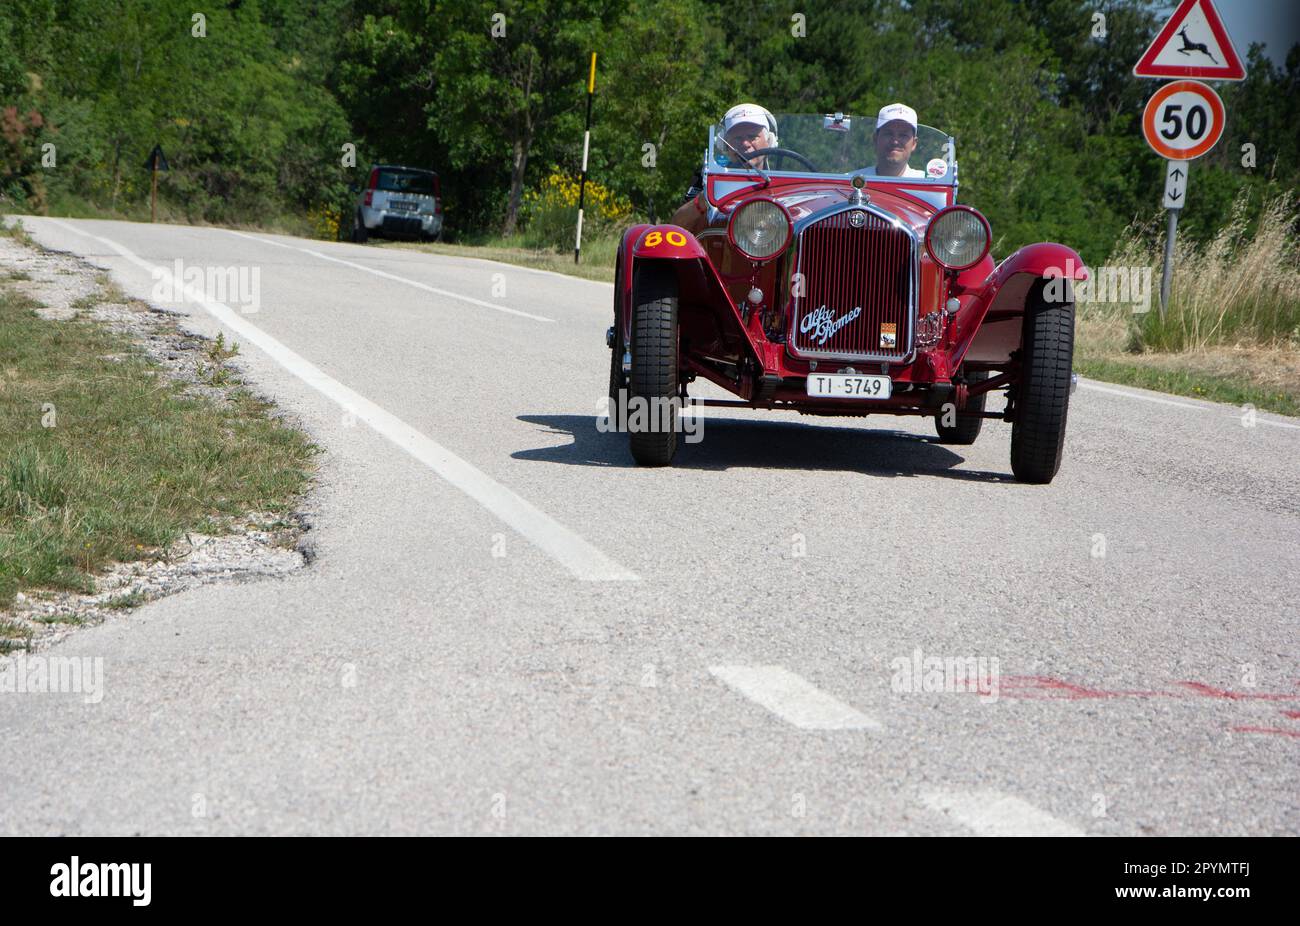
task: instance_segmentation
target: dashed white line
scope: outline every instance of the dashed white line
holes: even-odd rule
[[[1086,836],[1085,832],[1074,826],[1060,820],[1019,798],[992,790],[970,791],[930,790],[921,795],[922,802],[933,811],[948,816],[982,836]]]
[[[429,292],[501,312],[541,322],[553,323],[555,319],[511,308],[442,289],[352,261],[330,256],[312,249],[290,245],[227,229],[229,234],[261,243],[301,252],[322,260],[337,263],[383,278],[391,280]]]
[[[800,729],[815,730],[882,730],[878,722],[820,690],[797,674],[781,666],[747,666],[728,665],[710,667],[709,671],[728,686]]]
[[[472,261],[489,264],[507,270],[550,276],[565,281],[591,284],[612,289],[614,284],[608,281],[596,280],[556,271],[504,262],[488,258],[474,257],[462,254],[450,254],[434,252],[425,252],[437,257],[450,260]],[[391,253],[404,253],[406,249],[394,249]],[[605,311],[602,305],[601,310]]]
[[[606,556],[594,546],[461,458],[374,403],[335,380],[227,306],[206,298],[200,290],[176,278],[168,269],[150,264],[119,244],[57,220],[49,220],[55,225],[103,244],[155,278],[168,281],[189,300],[201,306],[219,322],[267,354],[282,367],[355,416],[450,483],[583,580],[637,580],[637,575]]]

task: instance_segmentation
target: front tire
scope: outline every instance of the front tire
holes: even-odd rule
[[[1016,389],[1015,412],[1011,440],[1011,467],[1018,481],[1036,484],[1050,484],[1061,464],[1070,392],[1074,339],[1075,309],[1073,303],[1049,303],[1043,299],[1043,284],[1037,284],[1026,303],[1020,382]]]
[[[678,292],[676,276],[672,268],[651,262],[637,270],[634,280],[633,294],[634,310],[631,345],[630,395],[644,410],[644,426],[634,427],[636,407],[629,408],[629,437],[632,456],[639,465],[660,466],[670,464],[677,448],[677,401],[680,386],[678,364]]]
[[[948,414],[947,409],[943,410],[936,416],[935,423],[940,443],[955,445],[970,445],[974,443],[981,431],[984,418],[980,415],[985,411],[988,392],[969,398],[962,409],[957,411],[952,426],[945,426],[944,421]],[[966,381],[970,384],[986,381],[990,375],[986,372],[977,372],[966,375]]]

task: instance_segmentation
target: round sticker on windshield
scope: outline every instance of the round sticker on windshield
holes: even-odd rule
[[[946,160],[939,158],[934,158],[929,161],[926,166],[926,175],[931,178],[941,178],[946,175],[948,168]]]

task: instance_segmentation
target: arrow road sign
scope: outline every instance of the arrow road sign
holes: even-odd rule
[[[1135,66],[1132,73],[1139,78],[1196,78],[1214,80],[1240,81],[1246,77],[1245,69],[1211,0],[1183,0],[1179,5]]]
[[[1187,162],[1171,160],[1167,162],[1167,170],[1163,206],[1168,209],[1182,209],[1185,204],[1188,180]]]

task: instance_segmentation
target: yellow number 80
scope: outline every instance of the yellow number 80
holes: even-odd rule
[[[686,239],[685,235],[677,231],[670,231],[665,234],[659,231],[652,231],[647,234],[643,242],[643,246],[649,248],[656,247],[665,241],[670,245],[676,247],[682,247],[686,245]]]

